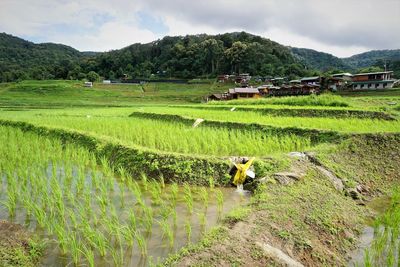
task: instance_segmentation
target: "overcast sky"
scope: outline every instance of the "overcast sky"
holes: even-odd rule
[[[343,57],[374,49],[400,49],[400,0],[238,0],[109,0],[83,0],[79,1],[59,0],[0,0],[0,32],[6,32],[36,42],[53,42],[66,44],[82,51],[104,51],[121,48],[133,43],[146,43],[167,35],[180,35],[204,33],[214,34],[242,30],[265,37],[285,45],[310,48]]]

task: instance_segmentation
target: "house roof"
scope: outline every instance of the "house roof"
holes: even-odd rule
[[[320,77],[319,76],[316,76],[312,77],[305,77],[300,80],[302,81],[317,80],[319,80]]]
[[[386,74],[393,73],[393,71],[382,71],[384,72],[379,72],[363,73],[355,74],[352,76],[360,76],[369,75],[382,74]]]
[[[257,88],[233,88],[229,89],[229,91],[230,94],[241,93],[256,93],[258,94],[259,92]]]
[[[350,76],[354,76],[350,73],[336,73],[338,74],[333,74],[332,77],[347,76],[352,77]]]
[[[302,81],[298,80],[293,80],[289,81],[289,83],[299,83]]]
[[[210,97],[213,96],[216,98],[220,99],[221,97],[222,99],[222,94],[218,93],[214,93],[216,94],[211,94]]]

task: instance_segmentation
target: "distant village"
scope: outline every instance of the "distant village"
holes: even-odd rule
[[[335,74],[329,77],[316,76],[314,77],[305,77],[299,80],[292,80],[288,81],[286,78],[278,77],[273,78],[253,77],[246,73],[238,75],[219,75],[217,81],[221,83],[234,83],[236,87],[230,89],[226,92],[222,93],[216,93],[208,96],[206,101],[213,100],[227,100],[243,98],[255,98],[271,96],[290,96],[301,95],[318,94],[323,90],[337,91],[344,90],[360,90],[392,88],[400,84],[400,80],[392,79],[393,71],[381,71],[383,72],[363,73],[358,74],[344,73]],[[251,81],[264,84],[256,87],[249,85]]]

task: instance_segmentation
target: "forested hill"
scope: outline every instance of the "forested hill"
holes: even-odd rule
[[[305,65],[310,68],[322,71],[342,71],[359,72],[378,71],[384,69],[385,63],[388,70],[393,70],[397,78],[400,78],[400,49],[394,50],[375,50],[359,54],[346,58],[339,58],[333,55],[309,49],[301,48],[291,48],[292,54]]]
[[[349,71],[355,69],[341,59],[331,54],[317,51],[315,50],[303,48],[294,48],[294,47],[290,49],[296,58],[297,58],[304,64],[310,68],[316,69],[321,71],[338,70]]]
[[[244,32],[236,32],[216,35],[193,35],[170,37],[168,36],[147,44],[134,44],[124,48],[101,53],[93,52],[81,52],[68,46],[50,43],[37,44],[0,32],[0,82],[27,79],[82,79],[86,77],[98,77],[97,73],[107,79],[118,79],[123,77],[134,78],[181,78],[214,77],[219,74],[242,73],[249,73],[254,76],[285,76],[291,79],[303,76],[316,74],[316,70],[321,71],[355,71],[359,68],[372,66],[383,67],[382,60],[386,60],[388,68],[394,70],[400,77],[400,50],[394,50],[372,51],[344,59],[338,58],[332,55],[309,49],[287,47],[265,38]]]
[[[400,61],[400,49],[395,49],[397,50],[375,50],[355,55],[347,58],[343,58],[342,61],[347,64],[353,67],[354,68],[363,68],[376,65],[384,65],[386,60],[386,64],[390,64],[392,62],[396,61]]]
[[[168,37],[146,44],[135,44],[122,49],[104,53],[96,57],[94,68],[100,75],[112,78],[126,72],[129,76],[138,77],[147,77],[152,73],[167,77],[174,77],[189,78],[235,72],[240,73],[245,72],[253,75],[272,76],[300,76],[306,73],[305,69],[293,56],[288,48],[270,40],[243,32],[238,33],[229,33],[218,35],[192,35],[173,37]]]
[[[65,45],[49,43],[35,44],[13,36],[4,33],[0,33],[0,79],[4,81],[20,79],[45,79],[66,76],[69,70],[74,66],[73,62],[77,62],[83,55],[77,50]]]
[[[106,78],[119,78],[125,75],[132,78],[147,78],[154,74],[161,77],[169,77],[188,78],[212,76],[223,73],[237,73],[246,72],[254,75],[295,77],[309,74],[304,67],[292,54],[288,48],[268,39],[242,32],[215,35],[192,35],[173,37],[168,37],[146,44],[134,44],[122,49],[101,53],[81,53],[69,47],[55,44],[34,44],[6,34],[0,34],[0,54],[2,81],[29,78],[40,79],[55,78],[72,79],[81,78],[90,71],[94,71]]]

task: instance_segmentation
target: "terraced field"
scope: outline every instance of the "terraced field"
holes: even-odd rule
[[[346,254],[354,248],[364,220],[371,215],[371,209],[357,204],[381,193],[391,195],[390,188],[397,183],[398,138],[400,131],[398,102],[400,98],[399,90],[393,90],[390,96],[347,96],[330,95],[250,100],[201,104],[201,95],[214,90],[216,85],[180,85],[176,87],[150,84],[145,87],[95,85],[92,92],[72,82],[55,82],[51,81],[1,85],[0,90],[0,130],[1,134],[0,183],[0,218],[22,225],[34,235],[52,240],[52,249],[43,249],[40,262],[47,265],[132,266],[146,266],[159,261],[165,265],[242,265],[263,266],[280,262],[265,251],[265,242],[289,255],[294,260],[307,265],[346,265]],[[255,156],[254,167],[257,182],[247,179],[245,186],[255,191],[250,199],[241,197],[232,187],[231,158]],[[282,180],[282,171],[296,179]],[[236,243],[242,247],[237,251],[231,246]],[[379,162],[385,162],[383,172]],[[235,231],[245,231],[239,237]],[[294,244],[285,248],[281,244]]]

